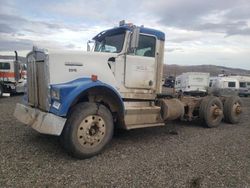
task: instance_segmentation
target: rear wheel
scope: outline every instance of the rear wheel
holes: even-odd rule
[[[216,97],[207,97],[201,102],[200,109],[199,113],[200,117],[206,125],[206,126],[210,128],[217,127],[218,127],[223,117],[223,105],[220,99]]]
[[[207,104],[208,100],[211,100],[209,99],[213,97],[210,96],[206,96],[208,97],[204,97],[201,102],[199,109],[199,115],[200,119],[204,119],[204,113],[205,115],[204,111]]]
[[[85,102],[87,103],[81,103],[76,106],[67,121],[61,137],[64,148],[73,156],[79,158],[88,158],[98,154],[102,151],[112,138],[113,134],[113,120],[112,115],[108,109],[103,105],[99,105],[95,103],[91,103]]]
[[[224,118],[225,122],[231,123],[234,124],[239,123],[240,119],[241,119],[242,111],[242,100],[237,96],[231,96],[226,99],[224,105]]]

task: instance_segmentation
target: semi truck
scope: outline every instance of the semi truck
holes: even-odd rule
[[[80,159],[88,158],[101,153],[111,140],[115,129],[122,128],[127,130],[150,127],[165,126],[167,121],[179,119],[185,121],[191,121],[198,118],[208,127],[218,127],[223,118],[228,123],[239,123],[242,112],[242,103],[239,97],[233,96],[216,96],[196,97],[179,95],[167,95],[161,92],[164,57],[164,50],[165,34],[158,30],[121,22],[118,26],[101,32],[93,38],[94,46],[92,51],[57,51],[35,48],[27,55],[27,91],[26,102],[17,104],[13,115],[20,121],[41,133],[60,136],[61,143],[69,154]]]
[[[186,95],[199,96],[204,96],[207,94],[207,90],[209,86],[209,79],[210,75],[209,73],[197,72],[186,72],[176,77],[175,84],[175,88],[177,92],[181,91],[182,92]]]
[[[15,50],[15,59],[0,59],[0,97],[2,97],[5,93],[5,95],[9,95],[15,93],[24,93],[27,75],[26,77],[26,64],[19,61],[17,52]]]

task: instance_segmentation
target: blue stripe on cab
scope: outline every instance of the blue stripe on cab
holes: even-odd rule
[[[117,27],[107,30],[103,31],[94,37],[93,40],[101,41],[104,37],[109,36],[115,34],[121,33],[126,31],[127,30],[131,31],[132,29],[132,28],[126,25],[118,27]],[[157,36],[155,37],[159,40],[165,41],[165,33],[158,30],[152,29],[150,28],[140,27],[140,33],[142,33]]]

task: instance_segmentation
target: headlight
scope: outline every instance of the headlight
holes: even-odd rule
[[[51,98],[55,99],[60,100],[60,91],[59,90],[51,89]]]

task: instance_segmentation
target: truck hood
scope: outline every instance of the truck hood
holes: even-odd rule
[[[64,83],[75,80],[81,78],[89,78],[93,75],[97,75],[98,79],[99,80],[116,88],[117,84],[113,73],[110,68],[108,64],[109,59],[112,57],[116,58],[118,54],[114,53],[88,52],[75,51],[48,51],[48,61],[50,77],[49,79],[51,84],[55,84]]]

